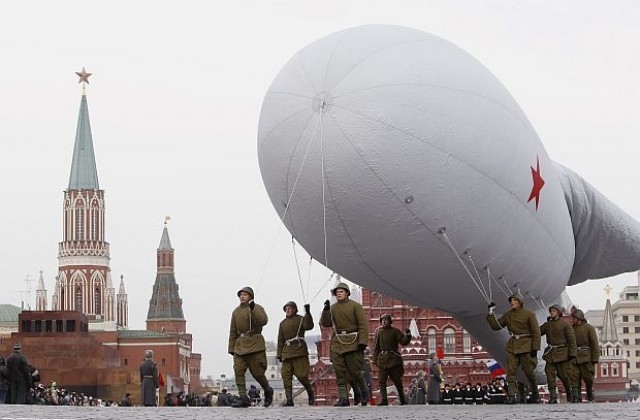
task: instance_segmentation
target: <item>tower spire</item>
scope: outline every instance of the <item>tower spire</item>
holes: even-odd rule
[[[88,190],[99,190],[97,171],[88,108],[85,86],[88,82],[88,78],[93,73],[87,73],[83,67],[82,72],[75,72],[80,78],[79,83],[83,83],[83,92],[81,100],[76,132],[75,142],[68,189],[73,190],[87,189]]]
[[[612,313],[611,304],[609,296],[613,288],[608,284],[604,289],[607,297],[603,319],[603,325],[601,341],[605,343],[608,342],[614,343],[618,341],[618,338],[615,321]]]

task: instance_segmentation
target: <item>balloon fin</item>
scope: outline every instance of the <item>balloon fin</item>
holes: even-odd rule
[[[554,162],[560,179],[572,221],[576,249],[574,265],[568,285],[578,284],[588,279],[604,278],[627,272],[640,270],[640,223],[614,204],[580,176],[566,167]]]

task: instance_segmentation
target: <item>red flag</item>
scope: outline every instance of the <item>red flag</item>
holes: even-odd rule
[[[160,371],[159,376],[159,384],[161,387],[165,385],[164,379],[162,374]]]
[[[439,359],[442,360],[444,357],[444,352],[442,348],[437,348],[436,350],[436,354]]]

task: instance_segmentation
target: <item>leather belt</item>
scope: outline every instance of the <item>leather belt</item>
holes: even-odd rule
[[[565,347],[567,346],[566,344],[562,344],[556,345],[549,344],[549,347],[553,348],[552,349]]]
[[[588,346],[579,346],[578,349],[581,350],[590,350],[590,347]]]
[[[154,376],[152,375],[143,375],[143,378],[154,378]]]
[[[302,337],[297,336],[290,339],[285,340],[285,345],[287,346],[291,346],[292,343],[297,342],[304,341],[304,338]]]
[[[522,334],[515,334],[510,332],[509,334],[513,337],[513,338],[518,339],[526,337],[530,337],[532,335],[528,333]]]

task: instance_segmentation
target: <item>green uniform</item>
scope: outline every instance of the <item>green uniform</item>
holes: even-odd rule
[[[411,335],[406,335],[398,329],[394,327],[389,326],[387,327],[379,327],[376,331],[374,340],[373,359],[373,363],[378,366],[379,370],[378,374],[380,391],[383,402],[387,402],[387,380],[389,376],[396,387],[401,404],[405,404],[406,402],[403,390],[402,379],[404,372],[403,361],[398,349],[398,345],[408,345],[411,339]]]
[[[582,381],[584,381],[588,400],[593,402],[593,384],[595,373],[595,364],[599,362],[600,352],[600,348],[598,338],[594,327],[585,321],[581,321],[579,325],[574,325],[573,328],[576,340],[577,350],[577,357],[574,362],[572,380],[572,387],[580,393]]]
[[[256,304],[252,311],[248,304],[241,304],[232,312],[228,346],[228,352],[234,356],[234,370],[239,396],[247,396],[245,374],[247,369],[265,391],[270,389],[265,373],[267,367],[265,339],[261,333],[263,326],[267,324],[268,320],[266,313],[261,305]]]
[[[320,324],[325,327],[333,327],[333,333],[331,341],[331,359],[336,375],[340,400],[348,401],[348,397],[346,385],[348,375],[355,380],[362,396],[368,396],[368,391],[362,373],[362,367],[364,360],[364,351],[368,342],[368,323],[362,305],[346,297],[344,301],[339,301],[330,306],[330,310],[322,312]]]
[[[294,375],[307,391],[311,402],[313,396],[309,376],[310,365],[308,355],[309,354],[306,342],[304,338],[306,331],[313,329],[313,317],[308,313],[302,316],[296,314],[290,317],[286,317],[280,324],[279,329],[277,351],[277,357],[282,361],[281,374],[287,400],[293,402],[292,393],[292,380]]]
[[[546,362],[545,367],[545,372],[551,399],[557,401],[558,396],[556,382],[558,376],[562,382],[568,396],[571,396],[572,371],[571,360],[576,357],[576,341],[573,329],[571,325],[563,319],[561,318],[555,320],[550,320],[544,323],[540,328],[541,335],[546,335],[547,342],[548,346],[544,350],[543,358]]]
[[[517,389],[516,378],[516,373],[519,365],[527,378],[532,391],[537,394],[537,380],[535,374],[535,369],[537,365],[537,357],[532,357],[531,352],[540,350],[540,346],[541,338],[539,325],[533,312],[523,307],[516,309],[511,309],[504,314],[498,319],[495,314],[489,314],[485,317],[492,329],[499,330],[506,327],[511,335],[506,345],[507,357],[507,380],[509,397],[515,397],[515,390]]]

